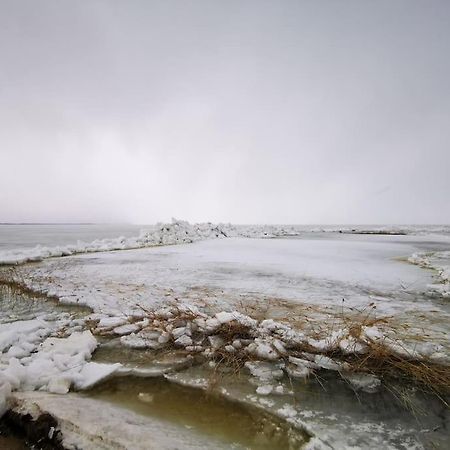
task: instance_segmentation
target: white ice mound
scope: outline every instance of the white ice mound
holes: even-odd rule
[[[4,251],[0,253],[0,264],[6,265],[19,264],[34,261],[40,261],[47,258],[67,256],[76,254],[141,248],[162,245],[169,245],[187,243],[191,243],[198,240],[227,237],[227,230],[231,226],[219,225],[215,225],[210,223],[190,224],[184,221],[179,221],[173,218],[172,223],[166,224],[157,224],[141,232],[139,236],[126,238],[122,237],[110,239],[98,239],[89,243],[79,241],[75,244],[69,245],[51,247],[39,246],[32,248]]]
[[[44,336],[48,335],[50,331],[48,327],[48,323],[34,318],[33,320],[19,321],[0,325],[0,353],[9,353],[9,356],[16,356],[18,357],[28,355],[30,351],[34,349],[35,343],[40,341]]]
[[[381,384],[381,380],[373,374],[361,373],[341,373],[341,376],[350,383],[351,386],[356,390],[361,390],[370,393],[376,392],[380,388]]]
[[[13,390],[40,390],[63,394],[68,392],[71,386],[81,389],[87,388],[116,371],[122,365],[118,364],[101,364],[88,362],[97,346],[97,341],[90,331],[75,332],[66,338],[49,337],[37,346],[37,351],[28,356],[7,358],[2,355],[0,370],[0,379],[8,383]]]
[[[135,237],[121,237],[110,239],[98,239],[89,243],[79,241],[75,244],[49,247],[39,245],[33,248],[29,248],[4,251],[0,251],[0,265],[12,265],[35,261],[40,261],[46,258],[68,256],[77,254],[142,248],[156,246],[190,243],[201,240],[231,237],[240,237],[257,238],[279,236],[290,236],[298,234],[306,230],[293,226],[270,226],[266,225],[244,226],[237,226],[229,224],[221,224],[203,223],[191,224],[186,221],[172,219],[171,223],[160,223],[148,227]]]

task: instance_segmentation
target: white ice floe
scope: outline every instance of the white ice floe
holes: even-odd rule
[[[282,417],[285,418],[291,418],[297,416],[298,412],[296,410],[293,406],[289,404],[285,404],[282,408],[278,409],[277,413]]]
[[[118,327],[127,323],[127,318],[123,316],[121,317],[101,317],[98,323],[98,328],[105,328],[105,329]]]
[[[124,324],[113,329],[114,334],[119,335],[127,335],[136,332],[140,330],[140,326],[137,324]]]
[[[286,368],[288,375],[295,378],[305,378],[311,375],[314,369],[319,369],[319,366],[314,362],[306,359],[290,356],[289,359],[289,364]]]
[[[323,355],[316,355],[314,361],[317,366],[323,369],[330,370],[338,371],[342,370],[343,366],[344,363],[339,363],[327,356]]]
[[[348,373],[342,372],[341,375],[345,380],[349,382],[352,387],[357,390],[361,390],[370,393],[376,392],[380,388],[381,384],[381,380],[373,374],[361,373]]]
[[[74,332],[66,338],[46,337],[55,330],[56,324],[33,320],[35,321],[16,322],[12,324],[0,325],[0,331],[3,336],[3,350],[8,350],[0,355],[0,377],[4,384],[8,383],[12,390],[42,390],[57,393],[67,393],[71,386],[80,389],[85,389],[115,372],[121,364],[100,364],[89,361],[93,352],[97,346],[97,341],[90,331]],[[11,354],[11,349],[24,349],[22,353],[16,350]]]
[[[258,386],[256,390],[256,393],[260,395],[268,395],[273,392],[274,387],[272,385],[268,385],[268,384],[266,385]]]
[[[268,342],[263,338],[256,338],[252,343],[248,345],[247,349],[246,349],[249,354],[253,355],[258,358],[268,360],[279,360],[280,356],[279,352],[272,346],[270,342]]]
[[[19,321],[4,324],[0,324],[0,352],[6,353],[10,356],[20,357],[29,355],[36,347],[36,343],[41,341],[44,336],[48,335],[51,331],[51,324],[38,319],[33,320]]]
[[[262,383],[267,383],[272,381],[281,379],[283,376],[282,365],[261,361],[249,361],[245,363],[245,367],[249,370],[252,376],[256,378]]]

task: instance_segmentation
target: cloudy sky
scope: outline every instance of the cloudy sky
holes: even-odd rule
[[[227,221],[242,223],[450,223],[450,0],[241,1],[161,0],[47,1],[0,0],[0,221],[83,221],[151,223],[176,217],[194,221]]]

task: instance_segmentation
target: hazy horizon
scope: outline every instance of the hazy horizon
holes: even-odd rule
[[[248,223],[243,223],[225,221],[215,223],[230,223],[237,226],[258,225],[277,225],[314,227],[312,226],[343,226],[347,227],[354,226],[371,226],[375,227],[380,226],[390,226],[394,227],[409,226],[427,227],[440,226],[450,226],[450,223],[330,223],[288,223],[268,222],[264,223],[260,222]],[[27,226],[39,225],[50,226],[74,225],[85,226],[93,225],[116,226],[142,226],[153,225],[159,222],[144,222],[140,223],[136,222],[0,222],[0,226],[24,225]],[[209,220],[204,223],[214,223]],[[181,218],[176,218],[176,220],[185,220]],[[166,222],[171,222],[172,218]]]

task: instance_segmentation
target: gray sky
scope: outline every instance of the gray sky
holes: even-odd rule
[[[110,221],[148,223],[177,217],[193,221],[229,221],[239,223],[450,223],[450,0],[234,1],[128,1],[0,0],[0,221]]]

